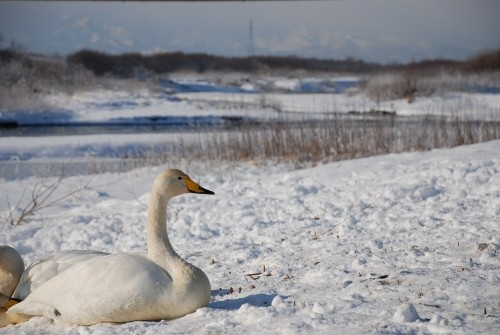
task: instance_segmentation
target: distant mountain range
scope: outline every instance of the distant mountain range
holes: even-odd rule
[[[208,40],[203,33],[191,31],[168,32],[164,34],[152,33],[144,27],[127,27],[101,22],[87,18],[57,21],[43,33],[46,37],[42,39],[29,39],[25,36],[21,43],[26,45],[30,51],[46,53],[68,54],[83,49],[97,50],[109,53],[138,52],[150,53],[160,51],[202,52],[230,56],[247,56],[249,40],[246,35],[237,41],[229,36]],[[472,47],[448,46],[439,48],[412,41],[398,39],[390,36],[346,35],[335,32],[316,32],[303,25],[291,31],[283,33],[266,35],[261,32],[256,32],[253,40],[255,53],[262,55],[293,55],[308,57],[342,59],[350,57],[374,62],[402,62],[439,57],[444,58],[464,59],[474,53]]]

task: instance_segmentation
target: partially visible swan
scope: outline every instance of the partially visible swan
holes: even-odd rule
[[[5,314],[6,310],[9,306],[8,303],[17,285],[24,270],[24,263],[18,252],[13,247],[1,245],[0,248],[0,327],[4,326],[9,323]]]
[[[147,235],[148,255],[125,253],[109,254],[97,252],[75,251],[61,252],[44,261],[36,263],[26,270],[13,297],[25,299],[8,310],[9,317],[19,320],[27,319],[32,316],[42,316],[76,325],[90,325],[102,322],[125,322],[139,320],[153,320],[178,318],[209,304],[211,290],[210,283],[203,271],[182,259],[174,250],[167,236],[166,223],[166,212],[167,204],[171,198],[186,193],[215,194],[195,183],[185,174],[178,170],[170,169],[160,174],[153,183],[148,212]],[[36,273],[45,269],[50,274]]]

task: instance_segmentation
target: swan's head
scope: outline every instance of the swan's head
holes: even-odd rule
[[[169,197],[171,197],[187,193],[208,194],[214,195],[215,193],[209,190],[202,187],[191,179],[188,175],[179,170],[175,169],[169,169],[164,172],[157,177],[153,185],[153,189]]]

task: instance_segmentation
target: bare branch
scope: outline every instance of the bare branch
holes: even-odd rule
[[[24,200],[27,188],[25,187],[15,206],[11,206],[9,197],[7,195],[7,203],[9,210],[6,216],[5,221],[14,226],[27,222],[29,217],[42,210],[56,205],[82,191],[88,188],[93,178],[89,178],[85,183],[81,182],[78,187],[58,197],[54,197],[56,191],[61,187],[67,176],[66,171],[67,165],[62,166],[61,169],[54,182],[49,183],[50,176],[53,175],[55,164],[51,165],[49,170],[33,187],[31,191],[31,198],[23,208],[21,204]],[[15,213],[19,211],[19,215]]]

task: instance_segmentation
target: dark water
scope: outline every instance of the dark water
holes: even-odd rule
[[[229,117],[225,116],[219,117],[180,118],[176,117],[175,120],[168,118],[145,122],[139,119],[137,123],[130,122],[96,123],[72,123],[19,126],[13,125],[0,125],[0,137],[55,136],[87,135],[96,134],[129,134],[220,131],[231,131],[259,129],[275,126],[290,127],[319,126],[317,125],[355,128],[376,126],[403,127],[407,126],[424,127],[435,127],[437,123],[446,127],[454,125],[457,121],[453,119],[443,117],[423,115],[405,116],[398,116],[392,112],[379,111],[370,113],[358,113],[336,114],[329,116],[325,116],[321,119],[307,115],[296,117],[285,116],[280,119],[262,120],[246,117]],[[472,127],[481,127],[496,128],[500,127],[500,122],[489,121],[460,120],[459,123],[466,124]]]
[[[145,133],[166,133],[171,132],[195,130],[195,127],[187,127],[168,125],[159,126],[151,125],[95,125],[67,126],[53,125],[55,126],[24,126],[8,128],[0,128],[0,137],[7,137],[50,136],[84,135],[99,134],[122,134]]]
[[[154,120],[139,120],[135,124],[134,122],[88,123],[43,124],[17,126],[15,124],[0,126],[0,137],[47,136],[86,135],[97,134],[123,134],[146,133],[164,133],[185,131],[186,132],[195,132],[204,129],[222,129],[236,127],[244,123],[253,123],[250,119],[244,120],[240,117],[208,117],[182,118],[176,117]]]

